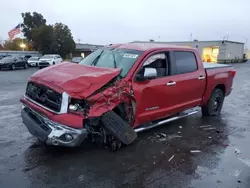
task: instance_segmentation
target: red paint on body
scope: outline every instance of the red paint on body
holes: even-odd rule
[[[125,78],[115,81],[114,85],[94,95],[92,94],[110,81],[120,73],[120,69],[112,69],[93,67],[69,63],[65,63],[47,68],[36,73],[29,80],[45,85],[61,93],[66,92],[73,98],[88,100],[90,107],[88,117],[99,117],[104,113],[113,109],[118,105],[122,103],[131,103],[135,104],[133,122],[133,127],[175,114],[189,108],[204,105],[209,98],[214,88],[220,85],[225,86],[225,95],[229,94],[231,89],[234,75],[232,67],[218,68],[205,70],[200,56],[196,50],[191,48],[180,47],[161,44],[155,44],[153,43],[141,44],[130,43],[128,44],[113,45],[114,48],[124,48],[144,51],[130,70]],[[174,50],[194,52],[198,65],[197,71],[178,75],[172,75],[156,79],[139,82],[135,81],[135,76],[146,59],[151,55],[157,52],[168,51],[176,51]],[[22,97],[21,102],[26,104],[45,115],[51,119],[62,124],[76,128],[82,128],[84,119],[83,115],[77,115],[68,113],[64,114],[54,114],[38,106],[26,99]],[[178,83],[170,88],[165,85],[169,82],[175,82]],[[198,80],[199,76],[204,76],[205,80]],[[151,108],[155,110],[146,110]]]

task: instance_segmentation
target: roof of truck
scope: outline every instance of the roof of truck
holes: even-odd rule
[[[162,48],[177,49],[191,49],[193,48],[187,47],[174,45],[162,44],[150,42],[148,43],[132,43],[116,44],[111,44],[110,47],[120,48],[131,49],[135,50],[144,51],[158,49]]]

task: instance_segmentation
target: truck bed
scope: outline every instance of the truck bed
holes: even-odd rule
[[[208,100],[214,88],[219,85],[223,88],[222,89],[224,88],[225,96],[229,95],[231,91],[233,79],[231,72],[233,69],[232,65],[218,64],[207,63],[203,62],[204,67],[206,74],[207,79],[206,80],[206,89],[203,96],[203,105]]]
[[[213,63],[209,63],[203,62],[204,68],[207,69],[223,68],[227,67],[231,67],[231,65],[221,64]]]

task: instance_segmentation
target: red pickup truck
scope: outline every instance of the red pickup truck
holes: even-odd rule
[[[21,99],[23,106],[21,114],[24,123],[31,134],[50,145],[54,145],[74,147],[80,145],[84,140],[99,141],[109,145],[112,149],[116,150],[123,144],[128,145],[136,139],[137,133],[166,123],[181,118],[197,113],[197,106],[201,107],[203,115],[208,116],[219,115],[223,104],[224,98],[230,94],[234,77],[236,72],[231,66],[220,64],[207,64],[203,63],[199,54],[195,49],[154,43],[129,43],[127,44],[111,45],[97,50],[82,60],[79,64],[75,64],[66,62],[40,70],[31,76],[28,82],[25,94]]]

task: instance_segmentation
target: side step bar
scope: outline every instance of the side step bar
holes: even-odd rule
[[[157,127],[166,123],[168,123],[182,118],[198,113],[198,110],[193,110],[195,111],[186,112],[188,113],[183,112],[181,113],[177,116],[172,117],[167,119],[162,120],[158,122],[149,124],[147,125],[141,126],[137,128],[134,129],[134,131],[138,133],[139,132],[145,131],[150,129],[153,128]]]

